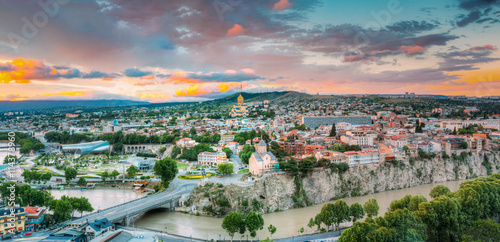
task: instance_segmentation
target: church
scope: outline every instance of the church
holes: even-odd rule
[[[242,95],[240,94],[237,100],[237,104],[233,105],[233,107],[230,112],[230,116],[233,117],[246,116],[248,115],[248,111],[247,106],[244,102],[244,99]]]
[[[273,169],[278,162],[276,158],[273,153],[267,151],[267,146],[263,139],[262,139],[258,145],[257,144],[256,152],[253,153],[249,159],[249,172],[253,175],[257,175],[257,176],[261,175],[265,173],[269,173],[273,171]]]

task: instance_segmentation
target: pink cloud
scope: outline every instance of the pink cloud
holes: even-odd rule
[[[364,54],[357,54],[359,55],[354,55],[344,56],[344,58],[343,62],[351,62],[362,61],[366,61],[370,60],[372,61],[376,58],[372,57],[369,57]]]
[[[425,48],[421,46],[412,45],[414,46],[408,46],[402,45],[401,48],[402,51],[407,53],[409,55],[413,55],[422,54],[425,50]]]
[[[237,24],[235,24],[232,28],[227,31],[227,36],[236,36],[242,34],[245,30],[241,25]]]
[[[280,0],[278,3],[274,4],[273,10],[277,11],[282,10],[289,9],[291,5],[288,0]]]
[[[485,45],[483,46],[476,46],[469,49],[466,51],[472,51],[470,52],[479,51],[492,51],[497,49],[497,47],[490,45]]]

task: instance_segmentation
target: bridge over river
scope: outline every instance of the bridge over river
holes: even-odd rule
[[[125,226],[129,226],[136,218],[150,210],[158,208],[166,208],[172,211],[174,211],[182,195],[188,195],[197,184],[189,183],[187,184],[178,184],[172,188],[168,191],[160,193],[157,193],[143,197],[142,198],[125,203],[89,214],[80,218],[76,218],[72,220],[62,223],[58,229],[69,226],[78,226],[88,221],[90,222],[99,219],[106,218],[113,223]]]

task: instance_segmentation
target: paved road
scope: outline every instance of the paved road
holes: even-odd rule
[[[234,155],[234,154],[229,158],[239,167],[243,167],[244,165],[238,155]]]

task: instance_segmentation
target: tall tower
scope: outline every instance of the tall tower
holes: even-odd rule
[[[242,96],[242,83],[240,83],[240,94],[238,98],[238,104],[244,104],[244,98]]]
[[[257,153],[258,153],[262,154],[267,152],[267,146],[264,140],[262,138],[260,142],[257,146]]]

